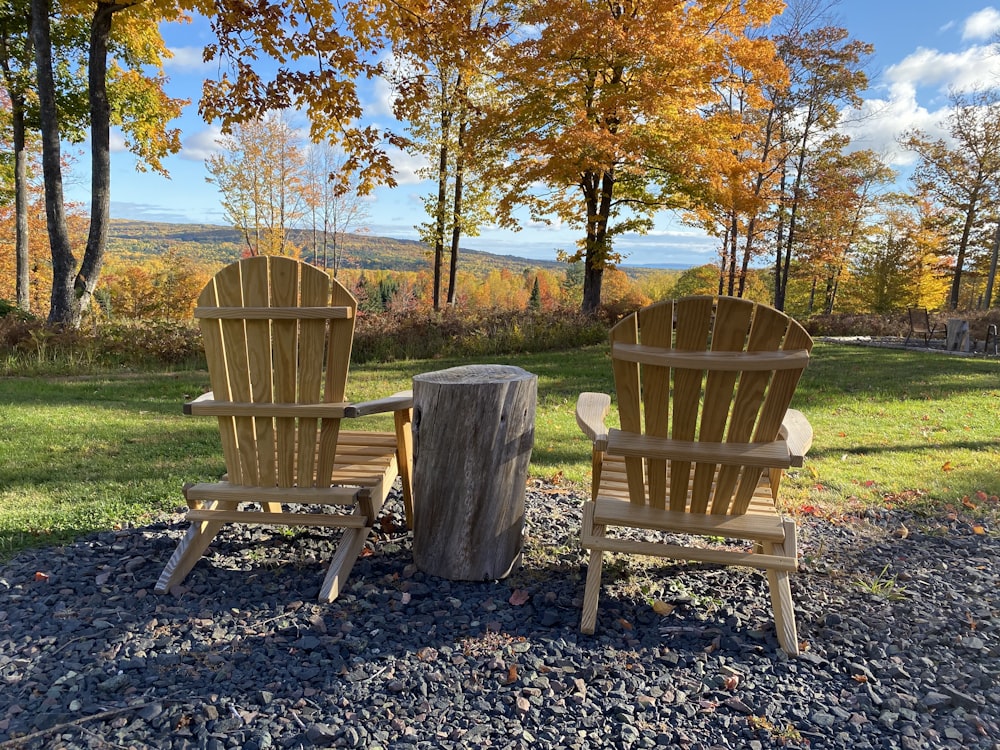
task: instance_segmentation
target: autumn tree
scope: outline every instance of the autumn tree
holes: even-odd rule
[[[556,216],[585,233],[569,259],[584,261],[583,311],[592,312],[600,305],[603,269],[621,259],[614,249],[614,238],[626,231],[647,231],[656,210],[684,205],[684,195],[694,192],[692,168],[719,138],[729,138],[730,130],[707,121],[703,111],[718,98],[714,84],[728,76],[733,67],[762,72],[760,78],[780,74],[770,41],[747,37],[747,29],[763,25],[783,7],[780,1],[756,0],[735,4],[723,0],[683,3],[661,0],[609,3],[596,0],[557,0],[529,4],[521,20],[530,33],[503,52],[502,75],[503,112],[492,112],[490,131],[503,138],[514,159],[506,173],[509,184],[500,209],[508,220],[517,206],[526,204],[534,217]]]
[[[21,310],[30,311],[30,301],[28,187],[28,166],[30,158],[28,147],[29,119],[29,105],[32,90],[33,52],[31,44],[28,1],[7,2],[0,14],[0,70],[7,97],[10,119],[10,150],[5,152],[11,154],[13,163],[4,165],[10,172],[15,213],[16,303]]]
[[[353,176],[343,179],[346,158],[343,153],[325,142],[309,145],[306,150],[304,203],[312,239],[312,255],[314,262],[319,263],[321,258],[323,268],[331,267],[334,277],[338,276],[342,259],[341,235],[353,231],[362,231],[369,214],[366,201],[359,191],[357,179]]]
[[[774,304],[777,309],[784,309],[790,267],[797,245],[801,210],[811,171],[818,162],[818,155],[827,150],[817,148],[818,144],[844,144],[832,139],[841,121],[841,109],[846,106],[860,106],[860,93],[867,87],[868,80],[864,68],[874,49],[870,44],[853,39],[845,28],[829,25],[810,27],[808,15],[802,24],[795,24],[775,39],[781,57],[790,71],[790,83],[786,96],[776,98],[783,138],[788,142],[788,155],[782,166],[780,204],[774,265]]]
[[[218,187],[227,219],[243,237],[248,255],[297,255],[300,249],[289,241],[289,230],[296,227],[307,211],[309,177],[304,150],[299,138],[286,119],[279,113],[271,113],[263,118],[234,125],[228,133],[216,141],[223,150],[208,157],[206,166],[211,176],[205,179]]]
[[[56,6],[49,0],[30,0],[31,31],[39,107],[47,227],[52,263],[52,292],[48,322],[76,327],[98,283],[107,244],[110,197],[110,127],[115,123],[124,130],[126,145],[138,156],[140,166],[163,172],[162,157],[180,148],[178,130],[167,128],[167,123],[179,114],[182,101],[167,97],[163,91],[162,59],[167,55],[157,24],[182,18],[182,8],[175,2],[143,2],[124,4],[102,0],[64,0]],[[64,203],[61,148],[62,128],[55,60],[60,57],[55,43],[64,43],[63,35],[53,35],[53,24],[78,24],[87,33],[85,42],[71,36],[66,44],[74,44],[86,66],[86,115],[89,125],[91,160],[91,203],[89,232],[82,259],[78,264],[67,223]]]
[[[110,259],[102,276],[100,290],[107,295],[109,314],[114,317],[141,319],[187,320],[191,317],[199,294],[212,275],[212,269],[206,264],[197,262],[175,250],[170,250],[162,256],[145,259],[141,262]]]
[[[801,202],[800,212],[802,217],[797,252],[802,268],[810,274],[810,293],[806,312],[812,314],[818,306],[826,314],[832,314],[841,280],[850,267],[851,256],[870,231],[870,223],[877,218],[880,198],[879,189],[895,179],[895,174],[878,154],[868,150],[849,152],[845,150],[846,140],[841,136],[834,136],[831,143],[816,156]]]
[[[729,139],[719,138],[710,157],[701,160],[700,189],[697,199],[685,214],[686,222],[701,226],[708,234],[720,239],[720,269],[719,294],[743,297],[751,262],[763,252],[762,237],[774,228],[774,207],[778,199],[779,175],[788,151],[781,127],[782,116],[777,103],[785,99],[786,77],[771,76],[760,84],[756,79],[754,71],[736,66],[734,60],[728,76],[717,83],[718,101],[706,111],[717,126],[729,131]]]
[[[269,112],[295,110],[308,117],[310,138],[313,143],[329,142],[342,149],[347,158],[338,179],[346,181],[355,175],[359,191],[366,194],[377,184],[395,185],[392,165],[384,148],[399,142],[374,125],[365,126],[358,123],[363,112],[355,81],[375,77],[381,70],[379,59],[384,43],[383,18],[370,3],[336,3],[314,0],[290,3],[279,0],[265,0],[255,3],[251,13],[243,0],[215,0],[209,19],[217,40],[204,49],[205,60],[217,63],[220,74],[204,83],[199,111],[208,122],[219,121],[225,134],[237,125],[264,118]]]
[[[932,197],[946,212],[957,237],[953,239],[955,263],[948,303],[952,310],[958,308],[963,274],[968,255],[980,249],[973,244],[977,223],[992,210],[1000,196],[1000,94],[994,90],[979,90],[968,94],[952,93],[951,99],[952,106],[944,124],[951,139],[932,139],[920,130],[907,131],[901,139],[902,145],[916,154],[918,160],[912,179],[919,192]]]
[[[511,27],[514,4],[511,0],[417,0],[390,4],[390,32],[395,63],[391,72],[395,95],[393,106],[396,117],[407,123],[406,148],[425,157],[429,165],[421,172],[435,183],[435,191],[424,200],[429,222],[420,226],[421,235],[433,250],[433,309],[440,309],[445,247],[450,245],[447,303],[454,306],[461,236],[477,236],[480,225],[488,220],[489,185],[484,181],[483,162],[492,156],[484,141],[471,153],[468,136],[472,122],[480,108],[477,103],[492,86],[486,64]]]

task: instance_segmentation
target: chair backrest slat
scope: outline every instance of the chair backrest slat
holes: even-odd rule
[[[812,346],[812,340],[799,324],[771,307],[736,298],[701,296],[657,303],[623,320],[611,331],[612,357],[622,432],[689,441],[736,444],[774,441]],[[718,514],[745,513],[764,469],[706,461],[647,459],[625,456],[631,502],[664,508],[668,481],[671,510]]]
[[[273,401],[280,403],[294,403],[297,398],[299,327],[296,318],[278,318],[271,321],[271,335],[273,350]],[[297,439],[297,424],[295,418],[276,418],[274,422],[275,436],[276,484],[281,487],[292,487],[298,484],[295,459]],[[301,308],[299,297],[299,264],[273,263],[269,264],[270,278],[270,307],[279,309]]]

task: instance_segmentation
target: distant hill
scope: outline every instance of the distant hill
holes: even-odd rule
[[[112,219],[109,234],[109,251],[142,255],[161,255],[171,250],[177,250],[197,259],[215,263],[227,263],[239,258],[244,247],[241,237],[233,227],[211,225],[170,223]],[[347,234],[340,237],[342,252],[341,267],[347,269],[414,271],[428,270],[431,255],[425,245],[414,240],[395,239],[363,234]],[[463,270],[484,275],[490,271],[506,269],[519,274],[524,268],[543,268],[561,271],[567,267],[564,263],[493,254],[474,250],[461,249],[460,262]],[[311,247],[311,239],[306,231],[293,232],[292,240],[301,246]],[[305,251],[303,258],[308,261],[322,261]]]

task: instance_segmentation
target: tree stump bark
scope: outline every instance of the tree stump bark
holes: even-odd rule
[[[415,376],[413,380],[413,451],[412,480],[414,501],[413,550],[415,566],[427,574],[454,580],[495,580],[505,577],[520,563],[527,472],[533,444],[538,377],[520,368],[500,365],[469,365]]]

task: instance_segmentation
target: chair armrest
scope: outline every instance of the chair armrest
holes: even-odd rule
[[[374,414],[399,411],[412,408],[413,402],[412,390],[398,392],[389,397],[363,402],[355,403],[345,407],[344,414],[345,418],[354,418]]]
[[[192,406],[201,402],[214,400],[214,391],[209,391],[204,393],[192,400],[183,404],[183,413],[186,415],[192,415],[193,411]]]
[[[608,434],[604,421],[610,408],[611,400],[609,395],[601,393],[586,392],[579,395],[576,407],[576,420],[579,427],[594,443],[595,450],[605,451],[607,446]]]
[[[797,467],[802,466],[805,455],[811,446],[813,435],[813,429],[804,415],[799,410],[788,409],[779,430],[779,438],[784,440],[788,447],[791,458],[791,465]]]

